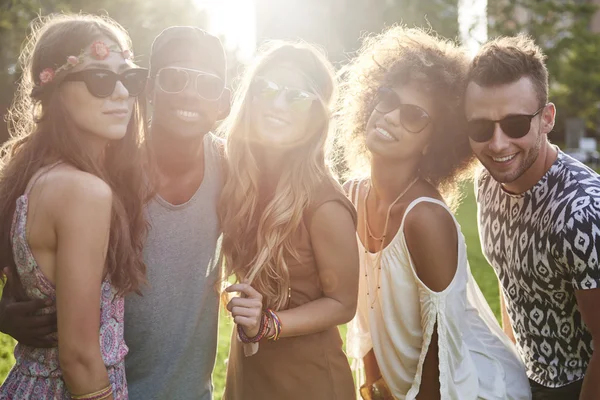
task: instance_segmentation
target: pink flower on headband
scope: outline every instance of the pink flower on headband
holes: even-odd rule
[[[39,76],[41,84],[42,85],[44,85],[50,83],[54,79],[55,73],[53,69],[51,68],[46,68],[41,72]]]
[[[67,63],[71,65],[72,66],[76,66],[79,62],[79,58],[75,56],[69,56],[67,59]]]
[[[122,57],[127,60],[133,58],[133,53],[128,49],[126,49],[122,51]]]
[[[95,41],[91,46],[91,56],[96,59],[98,60],[102,60],[106,59],[109,55],[110,54],[110,50],[109,48],[104,42],[100,41]]]

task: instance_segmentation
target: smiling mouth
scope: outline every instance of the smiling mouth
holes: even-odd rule
[[[382,128],[378,127],[375,128],[377,129],[375,129],[378,134],[389,140],[396,141],[398,140],[389,133],[389,132]]]
[[[176,112],[177,117],[185,121],[196,121],[200,118],[200,113],[198,112],[185,110],[178,109]]]
[[[510,161],[515,158],[518,153],[514,153],[514,154],[506,156],[500,157],[490,157],[492,158],[494,162],[501,163],[506,163]]]

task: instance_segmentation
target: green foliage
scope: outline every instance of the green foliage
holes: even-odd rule
[[[503,0],[499,1],[489,1],[490,36],[503,35],[511,35],[523,31],[529,33],[544,50],[548,58],[547,62],[550,78],[550,99],[557,105],[558,111],[556,131],[564,130],[564,119],[571,117],[579,117],[584,118],[589,129],[598,129],[598,113],[600,105],[600,71],[597,67],[600,63],[600,34],[591,32],[590,27],[593,16],[599,10],[596,5],[583,1],[550,0],[546,1],[528,0]]]

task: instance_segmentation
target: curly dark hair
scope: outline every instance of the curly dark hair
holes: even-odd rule
[[[357,55],[341,72],[343,79],[340,89],[341,94],[336,113],[342,140],[348,178],[367,174],[370,169],[370,156],[366,146],[365,127],[374,109],[378,88],[391,87],[416,81],[433,96],[436,117],[428,153],[423,157],[419,173],[421,177],[431,183],[444,197],[450,206],[456,206],[460,197],[459,182],[470,177],[475,158],[472,152],[464,129],[466,122],[463,110],[463,97],[469,64],[468,56],[461,48],[452,42],[424,29],[395,26],[377,35],[366,37]]]

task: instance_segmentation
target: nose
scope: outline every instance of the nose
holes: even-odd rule
[[[121,81],[117,81],[115,85],[115,87],[111,96],[114,100],[126,99],[129,98],[129,93]]]
[[[389,124],[395,127],[399,126],[400,124],[400,111],[398,108],[389,112],[384,115],[384,121]]]
[[[287,109],[288,103],[286,99],[285,92],[286,91],[280,91],[273,99],[271,103],[271,107],[275,110],[285,111]]]
[[[502,130],[499,123],[495,122],[494,131],[493,135],[488,144],[488,147],[493,153],[500,154],[509,147],[509,138]]]

